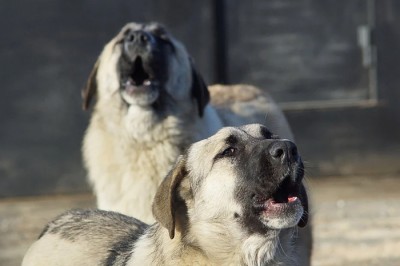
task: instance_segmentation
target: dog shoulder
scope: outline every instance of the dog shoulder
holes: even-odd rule
[[[220,107],[230,105],[234,103],[243,102],[247,102],[255,100],[259,97],[263,95],[263,93],[260,89],[256,87],[251,85],[244,84],[228,85],[216,84],[208,87],[210,92],[212,106]]]
[[[229,85],[218,85],[209,86],[211,98],[211,104],[220,112],[230,112],[240,116],[244,116],[249,118],[256,117],[260,114],[264,117],[268,113],[275,111],[276,105],[272,98],[269,94],[254,86],[245,84]]]
[[[58,234],[63,238],[73,240],[80,237],[84,237],[104,232],[104,230],[110,230],[113,234],[111,237],[115,238],[119,236],[123,236],[130,233],[135,233],[144,230],[147,226],[146,224],[134,218],[113,212],[98,210],[85,210],[77,209],[68,211],[62,214],[49,223],[47,225],[39,237],[39,239],[45,234]]]
[[[46,260],[51,261],[57,261],[59,257],[66,257],[64,252],[68,252],[68,257],[78,260],[78,258],[88,263],[87,265],[96,265],[103,262],[107,265],[114,265],[115,263],[126,262],[129,258],[134,245],[139,237],[143,234],[148,225],[131,217],[116,213],[98,210],[71,210],[59,216],[46,225],[39,238],[30,248],[25,256],[23,265],[46,265]],[[82,265],[82,261],[77,261],[77,264],[71,263],[71,265]]]
[[[216,110],[226,126],[239,126],[244,124],[257,123],[264,124],[273,132],[281,136],[281,137],[293,140],[293,135],[289,125],[282,111],[270,95],[266,92],[254,86],[245,84],[229,85],[224,85],[217,84],[209,87],[211,98],[211,103]]]

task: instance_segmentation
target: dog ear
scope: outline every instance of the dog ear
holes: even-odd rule
[[[308,205],[308,198],[305,186],[302,184],[301,183],[299,197],[303,207],[304,212],[298,224],[299,227],[304,227],[307,225],[308,221],[308,214],[309,210]]]
[[[82,97],[83,101],[82,106],[83,110],[87,110],[89,108],[92,98],[96,95],[97,89],[97,79],[96,81],[98,67],[99,65],[99,60],[97,60],[90,74],[85,86],[82,90]]]
[[[156,193],[153,203],[152,208],[153,214],[156,220],[164,227],[169,231],[169,235],[172,240],[175,234],[175,226],[176,216],[175,212],[177,208],[178,187],[183,179],[187,174],[185,163],[186,160],[181,155],[177,160],[176,164],[173,168],[164,179],[160,185]]]
[[[208,88],[204,80],[200,74],[195,68],[194,65],[193,60],[190,59],[191,64],[192,76],[192,84],[191,91],[192,97],[196,100],[198,107],[198,113],[200,117],[202,117],[205,106],[209,103],[210,99],[210,95],[208,89]]]

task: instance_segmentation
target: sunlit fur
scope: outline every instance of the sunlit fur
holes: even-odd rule
[[[197,102],[191,96],[193,64],[184,46],[167,32],[174,49],[168,56],[168,79],[164,87],[165,91],[163,108],[155,109],[150,106],[127,104],[127,98],[121,97],[119,75],[117,65],[122,53],[121,43],[123,32],[128,29],[151,29],[159,26],[154,23],[146,24],[128,23],[104,48],[96,64],[97,70],[93,83],[97,83],[96,94],[96,101],[88,129],[85,134],[82,151],[89,180],[93,187],[97,200],[97,205],[100,209],[117,211],[150,222],[154,221],[151,211],[151,203],[158,185],[177,157],[193,142],[208,137],[222,127],[227,125],[238,126],[243,124],[257,122],[266,124],[275,132],[286,138],[293,139],[290,129],[283,114],[270,97],[257,88],[246,85],[238,85],[230,86],[216,85],[209,87],[212,102],[204,107],[203,116],[199,115]]]
[[[278,231],[265,226],[260,233],[250,232],[251,223],[257,223],[258,216],[244,224],[235,218],[235,213],[241,216],[247,207],[246,203],[235,196],[235,189],[243,180],[241,169],[246,165],[246,161],[240,162],[226,158],[214,160],[226,143],[227,136],[235,135],[241,144],[262,141],[260,131],[261,125],[255,124],[241,128],[225,127],[209,138],[198,142],[190,146],[185,155],[179,157],[174,167],[165,178],[158,191],[154,201],[153,210],[158,222],[148,226],[132,218],[115,213],[100,211],[83,211],[67,212],[48,224],[38,241],[31,246],[23,261],[22,266],[53,265],[134,265],[216,265],[248,265],[252,266],[271,265],[309,265],[310,246],[302,246],[307,240],[296,235],[296,225],[288,227],[283,223]],[[171,220],[176,221],[175,226],[171,228],[164,227]],[[251,154],[246,160],[261,160]],[[175,233],[171,240],[169,230]],[[274,178],[268,175],[264,178]]]

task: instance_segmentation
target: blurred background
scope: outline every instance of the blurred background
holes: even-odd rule
[[[251,83],[270,92],[284,110],[294,131],[298,145],[307,164],[311,187],[315,184],[315,199],[332,198],[332,212],[344,206],[339,198],[340,191],[348,191],[347,196],[359,193],[366,197],[379,192],[395,196],[397,191],[393,191],[400,177],[400,1],[396,0],[194,0],[119,0],[107,1],[85,0],[1,0],[0,5],[0,81],[2,87],[0,91],[0,201],[5,202],[1,219],[0,232],[7,232],[22,213],[32,213],[29,208],[13,212],[11,206],[21,197],[58,195],[83,194],[90,191],[81,162],[80,146],[90,113],[82,111],[80,92],[102,47],[129,21],[143,22],[156,21],[165,24],[175,37],[185,44],[208,83]],[[388,248],[400,247],[400,211],[396,203],[388,207],[394,216],[389,225],[397,230],[395,242],[390,242]],[[0,265],[11,265],[20,254],[1,253],[11,245],[4,239],[0,241]],[[400,265],[398,261],[380,261],[369,265]],[[337,217],[349,216],[358,207],[351,206]],[[325,221],[327,215],[315,218],[318,230],[318,221]],[[322,259],[314,265],[326,265]],[[367,185],[367,192],[359,190]],[[368,265],[360,259],[360,265]]]

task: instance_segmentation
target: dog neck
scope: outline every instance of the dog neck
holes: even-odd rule
[[[127,264],[128,266],[139,265],[214,265],[199,248],[187,243],[186,239],[180,232],[176,232],[174,238],[170,239],[168,231],[157,223],[156,223],[147,229],[144,235],[139,240]]]
[[[243,260],[245,265],[298,265],[294,260],[293,254],[294,250],[292,244],[293,241],[292,238],[294,234],[293,229],[286,229],[284,230],[275,230],[265,235],[254,234],[249,237],[244,241],[242,246],[243,256]]]
[[[291,243],[290,239],[293,235],[293,229],[280,231],[275,230],[263,235],[258,235],[254,234],[246,237],[226,237],[230,234],[224,229],[226,233],[215,235],[211,238],[205,233],[199,240],[198,233],[188,232],[183,234],[177,230],[174,238],[170,239],[168,231],[157,223],[148,228],[147,233],[141,238],[139,243],[136,247],[127,265],[234,265],[247,265],[252,266],[271,265],[297,265],[292,259],[291,245],[281,246],[282,243]]]
[[[222,223],[198,222],[191,222],[190,231],[186,239],[190,239],[190,236],[194,236],[192,245],[197,246],[211,261],[218,262],[217,265],[297,265],[290,260],[293,250],[291,245],[294,229],[276,230],[271,230],[267,231],[263,234],[246,232],[235,224],[226,221]]]

